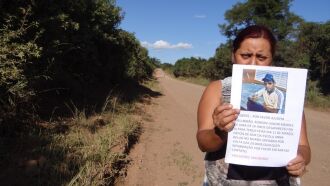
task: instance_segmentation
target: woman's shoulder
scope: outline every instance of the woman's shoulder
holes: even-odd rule
[[[216,98],[216,100],[219,95],[221,91],[221,84],[222,84],[220,80],[214,80],[216,81],[211,81],[206,87],[204,90],[203,95],[202,97],[205,98],[215,98]]]
[[[216,87],[220,87],[222,83],[221,81],[223,80],[214,80],[210,82],[207,87],[211,87],[215,88]]]
[[[231,85],[232,77],[230,76],[231,77],[227,77],[221,80],[224,85]]]
[[[232,77],[226,77],[226,78],[218,80],[211,81],[206,88],[206,90],[211,90],[213,92],[222,92],[220,91],[224,88],[226,89],[227,87],[231,87],[231,85]]]
[[[208,86],[213,87],[219,87],[227,85],[231,85],[232,77],[230,76],[228,77],[227,77],[223,79],[215,80],[210,82]]]
[[[232,77],[226,77],[226,78],[218,80],[211,81],[208,85],[204,91],[204,94],[211,95],[221,96],[223,91],[225,91],[226,93],[227,88],[230,92]]]

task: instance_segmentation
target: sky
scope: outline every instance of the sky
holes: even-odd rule
[[[244,0],[116,0],[117,6],[121,7],[124,18],[119,27],[129,32],[133,33],[143,46],[147,48],[150,56],[158,59],[163,63],[170,63],[174,64],[177,60],[182,58],[199,57],[207,59],[214,56],[216,48],[222,43],[226,42],[227,38],[221,34],[218,25],[226,23],[224,16],[225,12],[238,2],[244,2]],[[292,4],[290,11],[301,17],[306,21],[321,22],[330,21],[330,0],[295,0]]]

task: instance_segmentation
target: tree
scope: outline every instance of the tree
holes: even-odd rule
[[[35,42],[37,35],[36,34],[29,38],[25,37],[30,28],[37,27],[37,23],[35,22],[28,24],[27,20],[31,14],[30,8],[28,10],[11,16],[7,15],[2,18],[4,22],[0,28],[0,102],[0,125],[0,135],[2,132],[2,122],[8,122],[8,120],[12,120],[17,121],[19,117],[26,114],[25,110],[21,108],[26,108],[32,97],[36,92],[29,86],[31,81],[37,77],[24,72],[31,67],[32,62],[40,57],[42,50]]]
[[[216,50],[216,52],[214,58],[214,65],[216,70],[217,68],[217,73],[215,73],[215,74],[219,80],[219,78],[224,78],[231,75],[232,71],[232,57],[231,59],[232,51],[231,49],[232,47],[230,42],[225,43],[227,44],[220,44],[220,45]]]
[[[177,77],[181,76],[186,77],[195,77],[199,76],[203,74],[203,66],[205,65],[206,61],[205,59],[192,57],[190,58],[184,58],[177,60],[174,66],[173,74]]]
[[[79,108],[93,109],[104,101],[103,96],[107,96],[109,89],[125,80],[141,81],[151,76],[156,61],[149,58],[148,52],[139,42],[133,34],[118,28],[123,16],[119,7],[117,7],[114,0],[60,0],[56,3],[51,1],[17,0],[0,0],[0,29],[1,55],[0,76],[1,110],[3,105],[9,105],[7,100],[12,100],[14,105],[23,101],[16,98],[30,96],[29,104],[34,105],[37,111],[50,115],[52,111],[46,109],[53,109],[57,107],[63,108],[64,102],[73,102]],[[9,96],[12,91],[13,95]]]
[[[278,47],[277,47],[279,51],[285,51],[288,44],[290,45],[296,38],[297,29],[300,24],[303,20],[298,16],[293,13],[289,10],[292,0],[248,0],[243,3],[238,3],[230,10],[225,13],[225,18],[228,23],[223,24],[219,25],[221,32],[225,35],[230,39],[233,39],[238,33],[242,29],[248,26],[256,24],[265,26],[271,29],[278,41]],[[276,53],[274,57],[274,63],[278,66],[288,66],[288,56],[283,53]]]
[[[228,38],[233,39],[241,29],[254,24],[258,24],[266,26],[272,30],[276,36],[279,41],[289,39],[291,35],[295,30],[299,24],[303,20],[293,13],[289,11],[290,3],[291,5],[292,0],[248,0],[243,3],[238,3],[225,13],[225,18],[228,23],[219,25],[220,28],[223,34],[227,36]]]
[[[150,61],[154,66],[159,68],[160,66],[161,68],[161,61],[159,59],[152,57],[151,56]]]
[[[310,66],[309,69],[311,80],[315,81],[318,80],[320,81],[320,85],[323,93],[328,94],[330,91],[329,83],[330,79],[330,21],[323,23],[318,23],[308,22],[301,25],[300,30],[298,37],[298,43],[301,49],[301,53],[306,53],[308,54]]]

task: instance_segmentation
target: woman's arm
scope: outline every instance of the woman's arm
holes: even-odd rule
[[[225,143],[227,139],[227,132],[232,129],[234,125],[234,121],[237,117],[238,114],[236,109],[232,109],[232,106],[228,104],[221,105],[221,82],[215,81],[211,82],[204,92],[199,103],[197,117],[198,115],[198,130],[196,135],[199,147],[203,152],[210,152],[215,151],[221,148]]]
[[[298,154],[301,154],[303,157],[305,161],[305,164],[308,165],[310,163],[311,159],[311,152],[309,143],[307,135],[307,130],[306,123],[305,114],[303,113],[302,123],[300,137],[298,150]]]
[[[297,152],[297,157],[289,162],[287,168],[288,171],[291,175],[296,176],[302,176],[304,173],[306,169],[306,166],[310,163],[311,159],[311,152],[309,144],[307,135],[306,122],[304,112],[303,114],[301,128],[299,143],[298,149]]]

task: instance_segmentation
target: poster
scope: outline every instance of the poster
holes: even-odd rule
[[[235,123],[234,129],[228,134],[228,138],[225,162],[236,164],[254,166],[277,167],[286,166],[289,161],[296,157],[300,133],[306,86],[307,70],[303,69],[277,67],[245,65],[239,65],[235,64],[233,67],[231,97],[231,103],[234,108],[240,108],[240,113]]]

